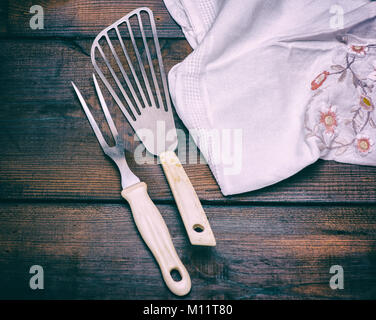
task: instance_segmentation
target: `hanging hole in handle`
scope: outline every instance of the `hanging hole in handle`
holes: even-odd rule
[[[175,282],[178,282],[182,280],[182,277],[179,271],[180,270],[174,269],[173,268],[170,272],[170,274],[172,278]]]
[[[204,231],[204,227],[203,226],[199,224],[195,224],[193,227],[193,230],[196,232],[200,233]]]

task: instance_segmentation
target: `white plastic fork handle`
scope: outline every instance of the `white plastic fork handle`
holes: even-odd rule
[[[184,224],[189,238],[192,245],[211,246],[216,246],[216,241],[208,220],[197,195],[184,169],[174,151],[166,151],[159,155],[161,162],[164,171],[171,189],[177,205]]]
[[[167,227],[159,211],[150,198],[147,192],[147,186],[143,181],[124,189],[121,193],[122,197],[127,200],[130,205],[134,220],[139,231],[142,237],[154,256],[160,268],[164,280],[167,286],[175,295],[182,296],[188,294],[191,288],[191,279],[185,267],[178,256],[173,244]],[[174,270],[180,273],[181,281],[175,281],[170,273]]]

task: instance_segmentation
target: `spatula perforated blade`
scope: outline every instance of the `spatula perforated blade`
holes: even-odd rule
[[[174,151],[177,147],[178,142],[166,77],[153,14],[150,9],[143,7],[131,12],[100,32],[95,39],[91,48],[91,60],[97,73],[110,94],[149,152],[159,157],[179,210],[190,240],[192,244],[212,246],[216,244],[214,236],[202,206],[190,181]],[[152,38],[148,40],[146,34],[151,32]]]

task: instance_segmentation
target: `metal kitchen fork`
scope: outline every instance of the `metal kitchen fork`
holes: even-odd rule
[[[105,117],[115,142],[114,146],[110,147],[106,142],[92,114],[79,90],[72,81],[72,84],[84,110],[97,139],[105,154],[115,162],[120,172],[121,178],[122,190],[121,195],[130,205],[134,220],[139,231],[143,239],[153,254],[159,266],[166,284],[173,293],[180,296],[185,295],[190,291],[191,285],[189,274],[179,258],[172,242],[170,234],[166,225],[159,211],[150,198],[147,192],[147,185],[138,178],[130,169],[127,164],[125,156],[125,151],[123,138],[119,135],[108,108],[94,73],[93,75],[94,85]],[[175,281],[172,276],[173,271],[178,272],[181,277],[181,281]]]

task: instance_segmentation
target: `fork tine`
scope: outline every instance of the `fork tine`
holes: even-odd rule
[[[91,126],[97,138],[97,139],[101,146],[104,151],[109,148],[109,147],[104,138],[94,118],[85,101],[82,95],[79,90],[73,82],[71,82],[72,85],[76,93],[83,108]]]
[[[101,90],[96,78],[95,74],[93,72],[93,78],[95,87],[101,106],[105,116],[110,129],[115,141],[117,141],[118,136],[118,132],[112,118]]]

